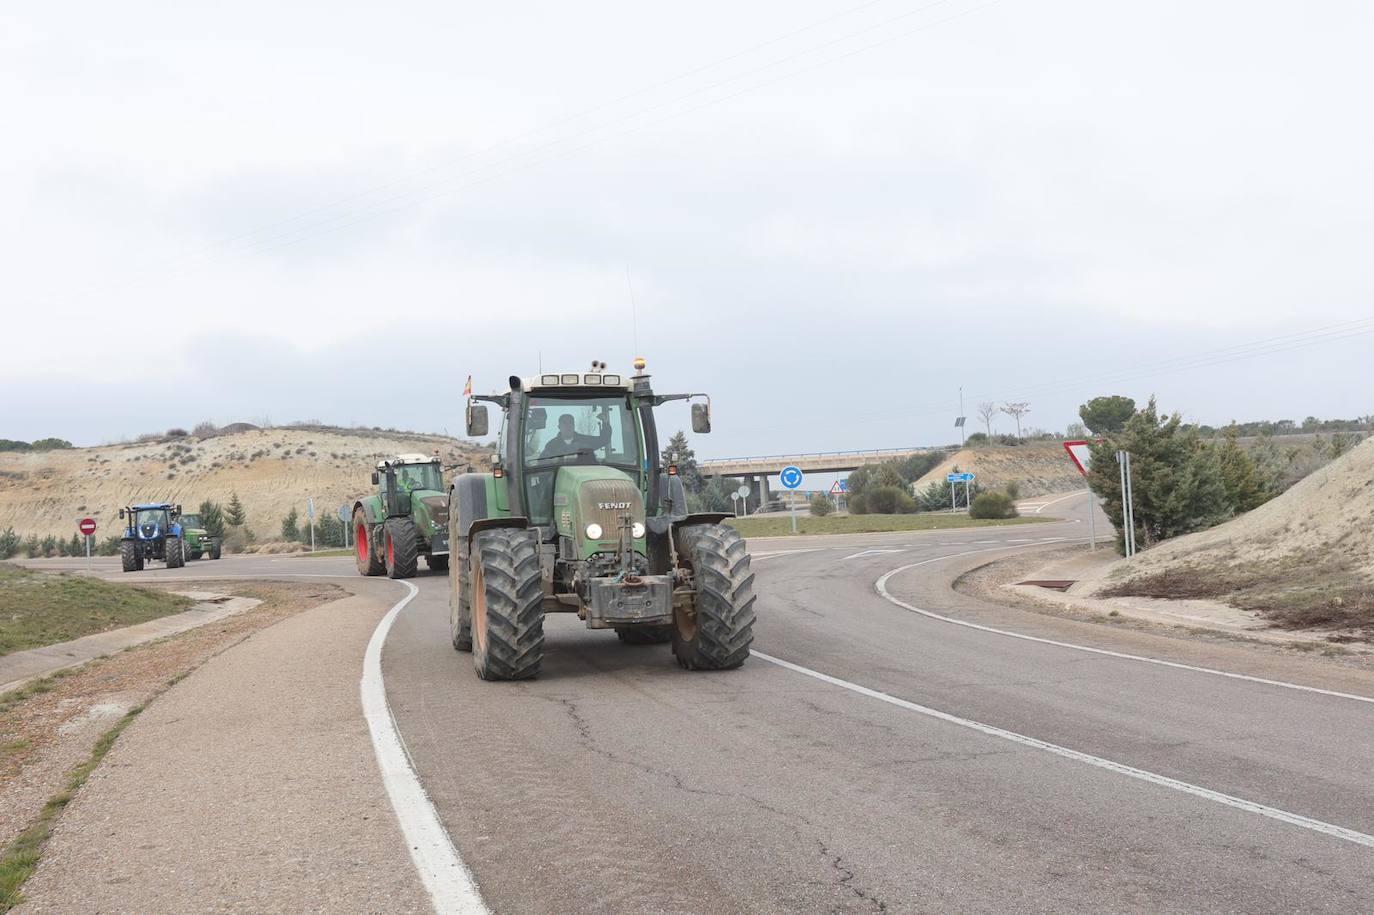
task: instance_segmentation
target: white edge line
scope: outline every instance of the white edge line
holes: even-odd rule
[[[362,705],[383,782],[421,880],[437,913],[467,913],[483,915],[489,911],[482,900],[471,873],[461,859],[415,771],[387,703],[381,664],[382,650],[392,624],[399,613],[420,591],[409,581],[399,581],[409,592],[391,608],[375,629],[366,650],[360,687]]]
[[[921,565],[1008,548],[1004,547],[969,551],[937,557],[909,564],[890,570],[877,579],[874,586],[878,594],[886,600],[909,611],[943,622],[1007,637],[1111,657],[1284,688],[1374,704],[1374,697],[1342,692],[1302,684],[1276,680],[1222,670],[1087,646],[1003,630],[943,615],[911,605],[892,595],[886,588],[887,581],[893,576]]]
[[[1374,848],[1374,836],[1216,791],[1124,764],[917,704],[756,651],[751,650],[752,655],[781,667],[843,689],[939,720],[1139,780],[1178,791],[1202,799],[1304,828],[1349,842]]]
[[[1032,513],[1035,514],[1040,514],[1046,507],[1076,496],[1084,495],[1085,491],[1079,490],[1056,498],[1049,501],[1038,504]]]

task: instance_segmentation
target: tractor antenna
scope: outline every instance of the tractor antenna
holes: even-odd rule
[[[637,315],[637,309],[631,277],[630,271],[627,264],[625,267],[625,274],[630,300],[632,315],[633,347],[636,353],[640,352],[638,340]]]

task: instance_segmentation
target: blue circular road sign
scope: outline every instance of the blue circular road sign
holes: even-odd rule
[[[803,472],[797,466],[787,466],[779,474],[780,481],[783,486],[790,490],[795,490],[800,486],[803,480]]]

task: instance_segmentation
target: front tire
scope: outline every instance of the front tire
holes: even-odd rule
[[[384,527],[385,547],[385,567],[388,577],[394,579],[412,578],[416,575],[418,564],[418,536],[413,522],[405,518],[394,518],[386,520]]]
[[[681,529],[679,540],[681,556],[690,563],[694,574],[695,614],[676,609],[672,650],[680,666],[690,670],[719,670],[737,668],[747,659],[753,636],[754,610],[753,576],[746,544],[735,529],[722,525],[690,525]]]
[[[544,645],[542,593],[537,533],[528,530],[503,528],[482,531],[473,538],[469,561],[468,586],[471,590],[472,647],[475,670],[483,680],[516,680],[532,678],[539,673]]]
[[[121,563],[123,572],[141,571],[143,567],[143,558],[138,542],[125,540],[121,544]]]
[[[210,547],[209,558],[212,560],[219,560],[222,555],[222,542],[217,541]]]
[[[462,566],[449,574],[449,600],[451,641],[455,650],[470,653],[473,649],[469,585],[471,575],[461,574]]]
[[[380,576],[386,569],[373,547],[371,535],[373,531],[367,520],[364,510],[359,507],[354,510],[352,518],[355,544],[355,562],[358,572],[365,576]]]
[[[164,554],[167,569],[184,567],[185,563],[182,539],[174,537],[167,537],[164,542]]]

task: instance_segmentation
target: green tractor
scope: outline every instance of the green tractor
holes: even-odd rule
[[[355,502],[352,519],[355,542],[355,558],[358,571],[365,576],[387,575],[392,579],[412,578],[417,572],[419,556],[424,556],[429,570],[446,571],[449,565],[449,537],[447,523],[448,499],[444,492],[443,469],[439,459],[421,454],[403,454],[377,463],[371,478],[378,491]]]
[[[220,560],[222,553],[222,544],[219,538],[213,537],[203,526],[198,514],[182,514],[180,518],[185,556],[190,560],[198,560],[207,554],[211,560]]]
[[[467,408],[467,433],[474,437],[488,434],[487,401],[501,407],[502,421],[491,473],[461,473],[450,486],[448,524],[457,564],[450,576],[450,631],[455,649],[472,652],[477,675],[486,680],[523,680],[539,673],[544,647],[544,614],[575,611],[590,629],[612,629],[627,644],[668,643],[680,666],[693,670],[735,669],[749,657],[754,619],[753,576],[746,544],[722,513],[688,514],[685,489],[673,463],[661,463],[653,409],[666,402],[706,396],[697,394],[655,395],[640,358],[633,377],[607,373],[600,362],[588,373],[511,377],[507,394],[470,397]],[[710,432],[710,400],[691,404],[693,432]]]

